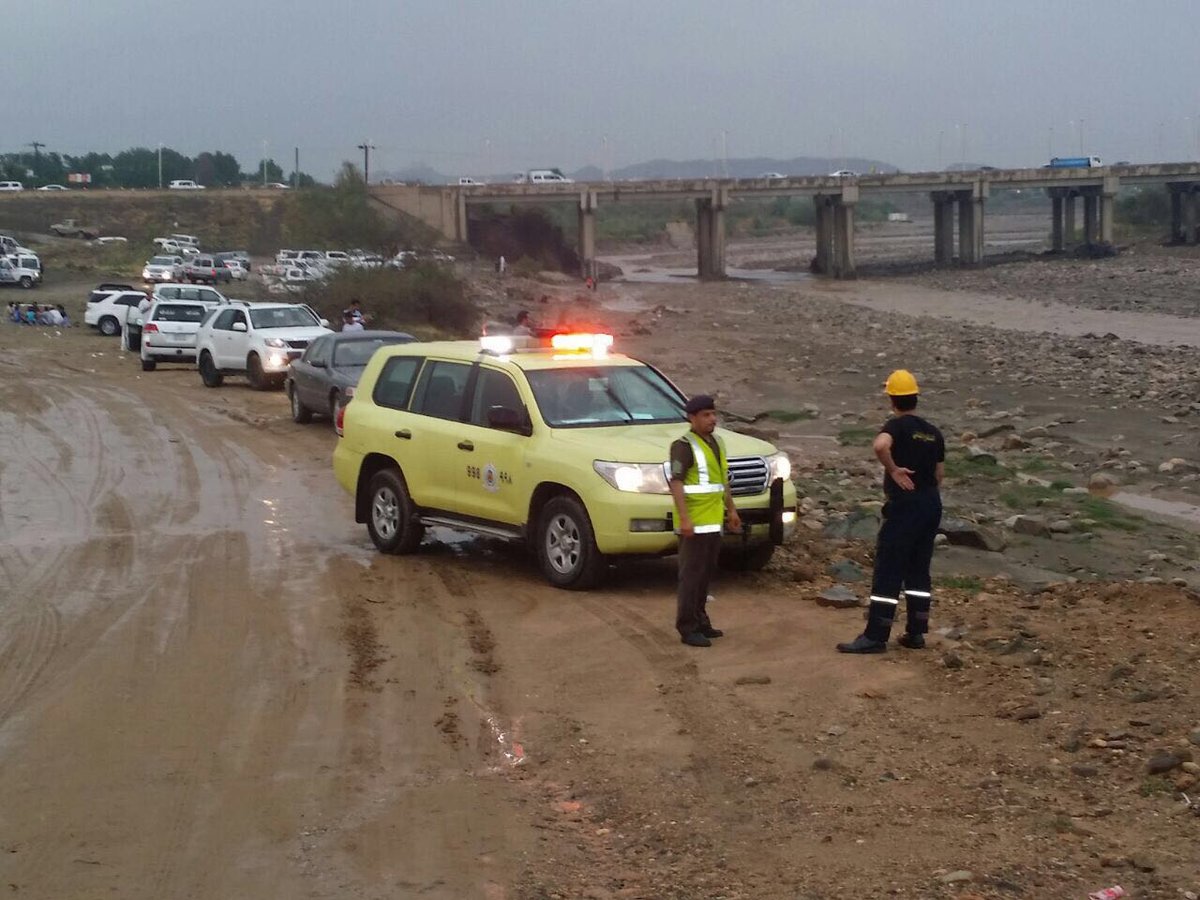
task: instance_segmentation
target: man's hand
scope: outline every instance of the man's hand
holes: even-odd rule
[[[695,535],[694,526],[689,517],[681,517],[679,524],[679,529],[681,536],[691,537]]]
[[[894,483],[904,491],[912,491],[915,487],[911,477],[916,471],[907,468],[896,466],[889,470],[888,473]]]
[[[728,510],[728,524],[731,533],[741,533],[743,528],[739,513],[735,507]]]

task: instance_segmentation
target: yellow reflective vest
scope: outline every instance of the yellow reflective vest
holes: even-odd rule
[[[689,431],[685,438],[693,448],[693,463],[684,476],[683,487],[688,512],[696,534],[721,533],[725,513],[724,495],[727,481],[727,463],[724,445],[720,438],[716,438],[719,452],[715,455],[708,443]]]

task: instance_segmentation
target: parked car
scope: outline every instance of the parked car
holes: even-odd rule
[[[211,305],[226,304],[232,302],[224,294],[212,287],[178,283],[176,284],[160,284],[154,288],[154,298],[161,300],[176,300],[202,302]]]
[[[26,249],[7,256],[7,261],[11,267],[15,283],[26,289],[32,288],[40,284],[42,280],[42,267],[39,257]]]
[[[73,218],[67,218],[50,226],[50,231],[60,237],[76,237],[84,239],[96,239],[99,235],[99,228],[83,225]]]
[[[193,235],[178,233],[174,233],[169,236],[183,245],[190,245],[199,248],[200,241],[198,237]]]
[[[214,305],[204,302],[155,299],[149,308],[141,317],[141,334],[139,352],[143,371],[154,371],[159,362],[194,362],[196,354],[196,335],[201,323]]]
[[[171,255],[153,256],[145,265],[142,272],[142,279],[148,283],[158,283],[177,282],[183,277],[185,263],[181,256]]]
[[[37,188],[38,191],[65,191],[69,190],[66,186],[55,184],[49,184]]]
[[[122,236],[102,236],[94,239],[90,244],[102,246],[117,243],[127,243],[129,238]]]
[[[18,181],[0,181],[0,191],[23,191],[24,187],[23,183]]]
[[[780,180],[789,177],[779,172],[766,172],[759,176],[760,178],[770,180]]]
[[[486,182],[467,176],[459,177],[457,182],[459,186],[482,186],[486,185]]]
[[[181,180],[173,180],[168,184],[168,189],[173,190],[203,190],[204,186],[198,184],[193,180],[179,179]]]
[[[301,357],[291,363],[286,376],[285,385],[294,421],[301,424],[309,422],[313,414],[328,414],[333,420],[341,406],[351,398],[364,368],[376,350],[383,346],[412,342],[416,339],[407,333],[387,331],[361,331],[326,335],[312,342]]]
[[[851,177],[858,177],[858,173],[852,170],[846,169],[839,169],[830,173],[830,177],[846,178]]]
[[[206,255],[194,255],[184,265],[183,278],[193,283],[216,284],[220,282],[229,283],[232,279],[232,273],[222,262]]]
[[[211,253],[213,257],[227,263],[230,259],[238,260],[247,271],[251,271],[251,261],[248,252],[243,250],[225,250]]]
[[[210,313],[197,332],[196,343],[199,371],[205,387],[220,387],[227,376],[245,374],[254,389],[262,390],[281,387],[291,361],[300,357],[311,341],[330,333],[327,320],[321,319],[308,307],[302,304],[272,303],[251,304],[235,301]]]
[[[133,290],[106,290],[96,289],[89,297],[84,319],[86,325],[96,328],[105,336],[115,336],[121,333],[123,325],[132,319],[136,321],[138,305],[147,298],[144,292]]]
[[[241,259],[235,258],[230,258],[222,261],[224,266],[229,272],[232,280],[244,281],[248,279],[250,274],[246,264]]]
[[[291,189],[289,185],[279,182],[271,182],[267,184],[268,189],[285,190]]]

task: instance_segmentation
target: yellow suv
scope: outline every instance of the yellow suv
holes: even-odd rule
[[[355,514],[382,553],[410,553],[420,545],[426,526],[439,525],[530,544],[547,579],[559,587],[581,589],[593,586],[616,555],[665,555],[677,550],[667,466],[670,443],[688,430],[681,391],[651,365],[607,350],[612,338],[601,335],[555,335],[552,347],[513,347],[526,339],[494,336],[471,342],[412,343],[381,348],[369,360],[352,399],[339,415],[339,438],[333,461],[337,481],[355,498]],[[796,496],[787,456],[763,440],[723,430],[732,487],[745,533],[726,537],[728,553],[745,568],[760,568],[795,525]]]

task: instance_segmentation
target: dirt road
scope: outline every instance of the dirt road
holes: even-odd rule
[[[407,559],[376,556],[329,472],[333,436],[326,423],[293,426],[281,395],[254,393],[236,382],[212,392],[184,367],[145,374],[95,334],[0,327],[0,754],[0,881],[14,897],[486,898],[1075,897],[1116,880],[1146,898],[1198,889],[1194,853],[1197,819],[1180,806],[1172,779],[1187,777],[1200,702],[1195,598],[1172,585],[1055,585],[1030,592],[1006,580],[940,581],[935,650],[864,659],[839,657],[830,648],[861,628],[861,612],[816,606],[832,563],[870,564],[867,545],[806,532],[766,573],[723,578],[712,616],[728,635],[706,652],[681,647],[671,627],[674,572],[669,560],[620,567],[601,591],[577,595],[547,588],[523,553],[481,541],[437,540]],[[695,335],[730,306],[723,287],[700,293]],[[722,370],[734,390],[748,397],[771,386]],[[1161,751],[1179,754],[1165,775],[1147,776],[1147,760]],[[648,351],[666,336],[641,338]]]

